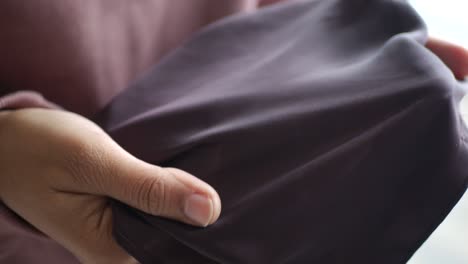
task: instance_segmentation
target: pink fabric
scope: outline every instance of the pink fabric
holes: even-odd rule
[[[37,263],[40,258],[40,263],[58,263],[73,264],[79,262],[70,253],[55,242],[43,235],[39,232],[31,227],[25,222],[20,219],[12,212],[4,206],[0,206],[0,263],[16,263],[20,264]]]
[[[124,90],[128,84],[201,27],[217,19],[238,12],[255,10],[259,0],[141,0],[137,1],[119,0],[106,1],[102,0],[54,0],[32,1],[2,0],[0,4],[0,56],[3,60],[0,64],[0,109],[33,107],[54,108],[62,108],[90,117],[109,102],[115,96]],[[0,263],[37,263],[38,259],[45,263],[77,263],[76,259],[59,245],[33,229],[0,203]],[[261,5],[270,4],[279,0],[260,0]]]
[[[52,0],[25,2],[13,0],[4,0],[0,5],[0,56],[2,60],[0,67],[0,96],[19,90],[31,90],[40,92],[44,97],[66,109],[85,115],[90,116],[105,105],[133,80],[198,29],[215,20],[230,14],[255,9],[259,0],[190,0],[145,0],[133,1],[121,0],[105,1],[87,0],[83,1],[65,0]]]
[[[40,93],[33,91],[18,91],[4,96],[0,98],[0,109],[10,109],[8,108],[17,109],[30,107],[45,108],[59,108],[61,107],[45,99]]]

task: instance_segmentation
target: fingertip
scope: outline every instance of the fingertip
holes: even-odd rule
[[[468,49],[464,49],[464,54],[462,55],[464,59],[462,60],[464,61],[463,68],[462,72],[463,78],[464,79],[468,77]]]
[[[208,226],[212,220],[214,209],[214,204],[212,199],[204,195],[198,194],[192,194],[186,199],[184,207],[184,213],[187,218],[194,224],[199,226],[204,227]]]
[[[163,168],[169,171],[173,175],[191,191],[186,197],[183,208],[184,215],[188,218],[188,223],[203,227],[213,224],[217,221],[221,213],[221,200],[219,195],[215,189],[207,183],[187,172],[176,168]]]
[[[217,192],[213,189],[214,193],[212,197],[213,205],[213,212],[211,218],[211,219],[209,222],[210,225],[216,222],[219,218],[221,213],[222,207],[221,199],[220,198]]]
[[[462,46],[451,43],[446,41],[431,37],[427,43],[426,46],[440,58],[452,71],[457,79],[464,80],[468,75],[468,50]]]
[[[452,67],[457,78],[460,79],[466,79],[464,78],[468,76],[468,50],[463,47],[459,46],[455,46],[454,48],[453,46],[453,56],[454,58],[452,63],[453,67]]]
[[[219,197],[208,197],[204,195],[198,194],[191,194],[186,200],[184,208],[184,215],[188,218],[190,223],[203,227],[213,224],[219,217],[221,209]]]

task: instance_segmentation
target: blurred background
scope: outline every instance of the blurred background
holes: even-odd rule
[[[425,243],[416,253],[408,263],[409,264],[468,264],[468,194],[465,195],[445,220]],[[468,48],[468,0],[411,0],[409,1],[424,19],[428,26],[430,35],[457,43],[462,45]],[[462,112],[468,121],[468,97],[465,97],[460,106]]]
[[[411,0],[409,1],[424,19],[431,35],[453,41],[468,47],[468,0]]]

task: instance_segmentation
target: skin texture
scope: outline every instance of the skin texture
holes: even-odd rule
[[[88,120],[73,113],[58,110],[26,109],[10,112],[2,112],[0,116],[0,150],[2,174],[0,181],[0,198],[8,206],[39,229],[66,247],[84,263],[131,263],[131,258],[117,246],[112,237],[112,213],[108,200],[104,197],[112,197],[148,213],[172,218],[192,225],[205,226],[214,222],[219,216],[221,205],[218,195],[210,186],[185,172],[171,168],[163,168],[151,165],[137,159],[121,148],[97,126]],[[202,219],[192,219],[186,216],[187,203],[197,210]],[[204,203],[201,197],[207,198]],[[194,200],[191,195],[196,195]]]
[[[172,218],[189,224],[205,226],[217,220],[221,210],[221,202],[216,192],[211,187],[185,172],[175,169],[153,166],[135,158],[120,147],[97,126],[83,116],[59,110],[25,109],[16,111],[5,111],[0,113],[0,172],[0,199],[13,210],[37,228],[66,247],[84,263],[131,263],[136,262],[116,244],[112,237],[112,214],[107,197],[112,197],[151,214]],[[103,55],[107,50],[92,43],[108,43],[110,36],[102,34],[103,39],[94,39],[88,35],[94,35],[90,26],[80,29],[81,38],[88,41],[76,48],[76,53],[65,52],[49,59],[48,64],[60,63],[59,58],[67,57],[70,62],[64,69],[66,76],[59,77],[84,80],[64,89],[63,93],[80,91],[79,86],[97,87],[103,85],[122,87],[150,64],[156,61],[198,28],[218,18],[240,10],[251,10],[256,1],[228,1],[234,8],[218,13],[207,7],[206,1],[196,0],[200,5],[189,12],[193,16],[176,32],[156,31],[154,38],[147,41],[159,41],[148,46],[155,47],[150,60],[144,60],[141,54],[121,58],[120,64],[102,59],[109,57]],[[459,46],[431,38],[426,46],[437,55],[451,68],[457,78],[461,79],[468,74],[468,52]],[[42,65],[29,65],[31,73],[37,73],[36,79],[16,77],[10,80],[13,87],[26,87],[34,89],[34,85],[51,83],[65,87],[65,83],[53,81],[58,78],[49,72],[36,71]],[[125,71],[128,75],[121,75],[112,65],[128,65],[132,70]],[[82,59],[87,59],[94,67],[84,71],[86,78],[82,78]],[[133,40],[128,35],[133,29],[119,32],[112,37]],[[197,209],[190,214],[200,221],[195,221],[187,217],[186,202]],[[152,7],[163,8],[164,1],[146,1]],[[96,55],[91,57],[81,56],[81,52]],[[18,1],[5,1],[12,7]],[[178,4],[170,4],[171,10],[176,10]],[[86,13],[76,9],[76,16]],[[62,42],[70,41],[64,33]],[[278,2],[269,0],[262,4],[270,4]],[[204,13],[203,19],[194,14]],[[149,47],[142,45],[138,50],[143,50]],[[193,199],[189,199],[192,194],[199,194]],[[209,198],[205,203],[200,197]],[[25,27],[25,31],[36,29]],[[89,93],[85,98],[94,97]],[[64,14],[59,9],[56,14]],[[113,21],[100,21],[109,24]],[[105,16],[96,15],[95,19]],[[91,48],[91,53],[84,51]],[[150,27],[151,23],[142,26]]]

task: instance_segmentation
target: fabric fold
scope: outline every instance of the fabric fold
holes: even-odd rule
[[[462,169],[468,158],[465,140],[466,130],[458,112],[459,86],[449,69],[433,54],[424,47],[427,35],[424,23],[406,1],[384,0],[325,0],[321,1],[293,1],[266,8],[256,13],[234,16],[210,25],[165,59],[131,87],[112,101],[96,120],[124,148],[139,158],[155,164],[181,168],[201,178],[218,190],[223,203],[223,211],[218,222],[205,229],[190,227],[143,213],[119,203],[114,203],[115,236],[121,245],[143,263],[404,263],[447,215],[466,189],[467,172]]]

